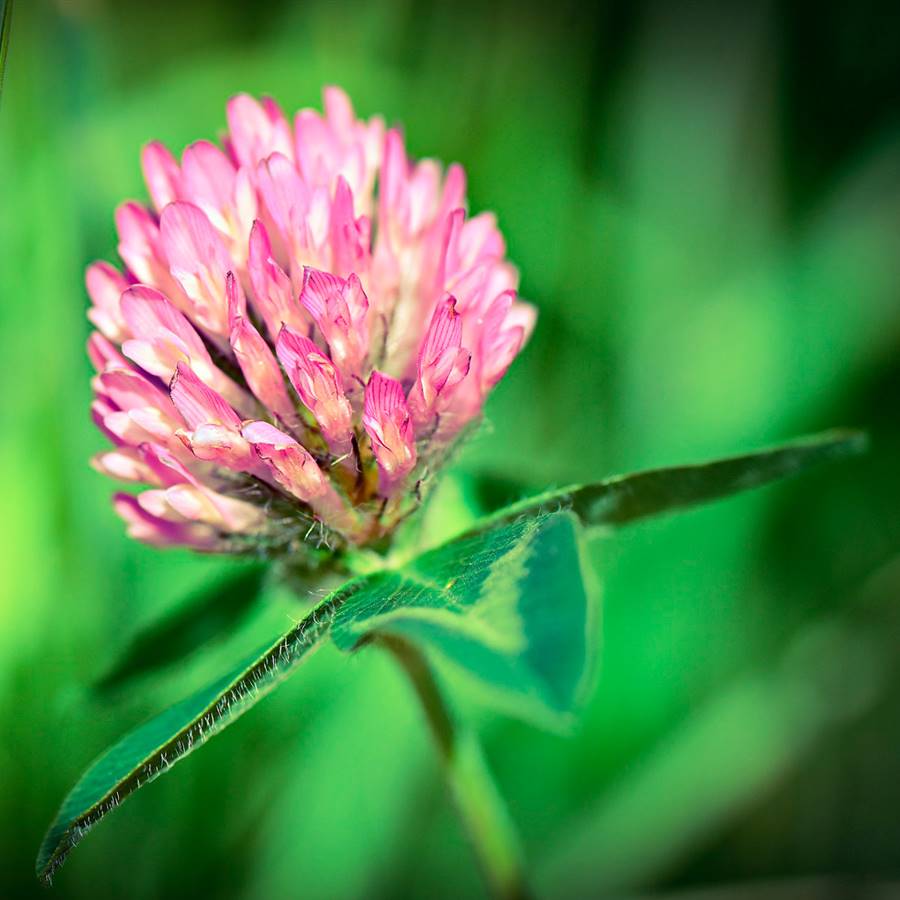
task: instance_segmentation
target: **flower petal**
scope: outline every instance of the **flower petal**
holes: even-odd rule
[[[235,270],[235,266],[220,235],[200,208],[190,203],[178,202],[169,205],[163,210],[160,221],[160,229],[162,244],[170,266],[170,270],[191,302],[191,315],[198,324],[213,335],[227,336],[227,303],[225,295],[225,280],[227,272]]]
[[[316,344],[285,326],[280,332],[276,346],[277,355],[300,399],[315,417],[324,437],[335,454],[341,456],[350,451],[352,435],[352,410],[341,385],[341,381],[334,365]]]
[[[152,141],[143,148],[141,155],[141,162],[145,180],[156,210],[161,211],[167,205],[179,199],[182,177],[177,161],[166,147],[158,141]]]
[[[370,439],[371,445],[379,467],[380,489],[383,495],[388,496],[397,484],[414,468],[416,461],[416,451],[412,421],[400,381],[373,370],[366,387],[363,418],[363,425]]]

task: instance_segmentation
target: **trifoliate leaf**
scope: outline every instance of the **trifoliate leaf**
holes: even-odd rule
[[[351,651],[382,635],[392,635],[415,643],[464,670],[503,699],[512,711],[550,721],[564,720],[577,706],[591,658],[592,594],[579,551],[582,524],[613,527],[737,493],[791,475],[818,463],[861,453],[866,438],[857,432],[830,432],[768,450],[704,464],[654,470],[552,492],[507,507],[458,537],[396,568],[380,570],[352,580],[326,598],[305,619],[262,652],[208,688],[174,706],[123,738],[90,767],[65,801],[42,846],[37,863],[38,876],[49,879],[84,833],[120,802],[231,723],[291,673],[306,654],[332,632],[338,647]]]

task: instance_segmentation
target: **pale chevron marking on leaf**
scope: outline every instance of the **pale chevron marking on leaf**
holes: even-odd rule
[[[520,654],[528,644],[519,603],[522,596],[521,583],[527,574],[528,566],[534,553],[535,538],[545,517],[537,517],[528,521],[528,526],[512,549],[491,564],[489,574],[482,584],[478,599],[472,611],[473,622],[479,622],[494,639],[490,645],[509,654]]]
[[[408,567],[397,573],[400,587],[384,600],[384,605],[392,608],[385,612],[372,615],[355,624],[359,631],[368,634],[389,628],[391,624],[405,617],[410,617],[439,626],[452,629],[497,651],[511,655],[522,652],[526,644],[523,622],[517,606],[521,593],[516,587],[527,573],[527,564],[533,553],[534,536],[547,516],[528,521],[520,537],[505,554],[492,560],[475,602],[468,605],[454,588],[461,582],[458,576],[443,584],[424,576],[418,570]],[[423,593],[407,593],[403,602],[397,607],[397,600],[407,586],[423,589],[430,601],[427,606],[415,605]],[[442,605],[434,606],[435,599]]]
[[[519,652],[525,644],[521,635],[515,636],[511,642],[487,623],[469,616],[462,616],[447,609],[438,607],[403,607],[379,615],[371,619],[367,619],[360,627],[360,633],[367,638],[382,632],[390,632],[392,625],[408,621],[414,621],[437,628],[452,630],[462,637],[475,640],[492,650],[506,654],[513,654]]]
[[[479,681],[512,713],[557,728],[570,722],[573,705],[583,693],[574,686],[584,682],[588,658],[586,623],[596,593],[584,586],[579,523],[571,512],[563,512],[505,523],[487,533],[452,542],[426,554],[377,583],[371,583],[342,609],[331,636],[338,646],[348,652],[365,645],[378,634],[400,636],[434,652],[441,659]],[[556,657],[573,653],[570,667]]]

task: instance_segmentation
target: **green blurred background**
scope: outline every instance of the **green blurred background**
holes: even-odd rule
[[[4,381],[0,461],[0,895],[44,896],[31,874],[38,843],[61,798],[87,763],[120,733],[201,683],[299,613],[277,592],[230,640],[119,697],[96,698],[89,687],[139,626],[178,606],[187,591],[228,569],[228,562],[145,548],[127,539],[108,502],[113,487],[86,465],[103,440],[90,424],[83,266],[115,252],[112,209],[124,197],[145,197],[137,159],[142,143],[158,137],[175,150],[224,128],[224,101],[237,90],[272,94],[289,110],[318,103],[322,83],[344,85],[361,112],[404,122],[412,152],[466,164],[473,210],[497,209],[527,296],[541,308],[538,332],[489,405],[489,423],[461,455],[459,470],[496,473],[536,488],[733,452],[836,424],[868,426],[874,437],[869,459],[593,542],[589,553],[604,586],[600,675],[582,722],[571,736],[549,735],[491,713],[465,685],[451,685],[457,705],[478,722],[489,758],[522,832],[537,889],[546,897],[820,898],[900,896],[900,208],[900,26],[895,3],[709,5],[461,3],[116,3],[111,0],[24,0],[16,5],[0,122],[0,351]],[[400,675],[373,651],[348,660],[329,648],[239,723],[114,813],[75,853],[52,890],[60,897],[384,898],[481,896],[475,865],[446,801],[419,714]]]

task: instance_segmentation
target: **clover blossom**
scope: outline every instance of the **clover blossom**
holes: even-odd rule
[[[435,160],[409,161],[400,131],[386,128],[382,119],[359,120],[344,92],[332,87],[324,91],[324,114],[302,109],[291,125],[273,100],[236,96],[227,105],[228,132],[220,146],[201,140],[188,147],[179,161],[157,141],[145,146],[141,162],[153,207],[126,201],[115,213],[124,272],[101,260],[87,268],[88,317],[96,329],[87,343],[96,374],[93,418],[114,446],[93,459],[99,472],[148,489],[116,495],[114,505],[132,536],[149,543],[225,552],[296,552],[313,535],[332,546],[369,544],[386,536],[418,505],[431,478],[466,425],[480,416],[487,395],[525,343],[534,324],[534,309],[516,298],[517,272],[505,259],[505,244],[492,214],[466,217],[464,171],[456,164],[444,171]]]

